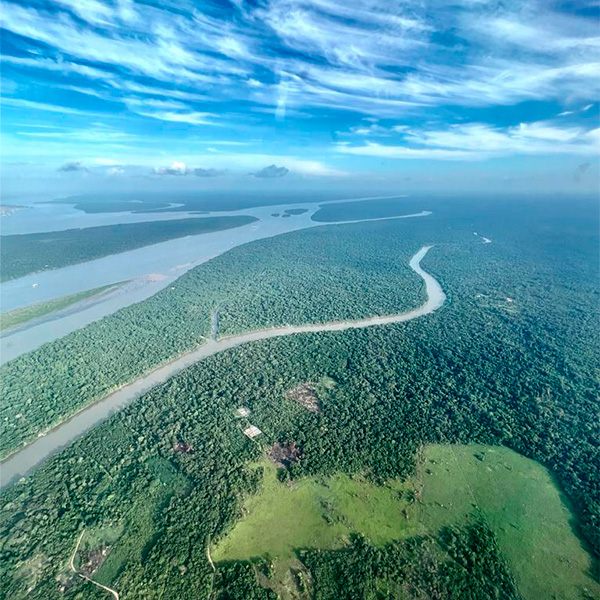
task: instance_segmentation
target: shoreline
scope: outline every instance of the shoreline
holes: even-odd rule
[[[265,239],[301,230],[327,226],[431,216],[432,212],[426,210],[416,213],[368,219],[328,222],[313,221],[312,216],[322,205],[316,205],[303,214],[285,220],[269,218],[264,211],[250,214],[260,220],[251,224],[228,230],[231,235],[223,236],[223,231],[190,236],[58,269],[45,271],[39,277],[31,276],[6,282],[0,286],[1,291],[9,294],[4,296],[3,308],[10,310],[22,306],[11,306],[10,289],[24,285],[22,293],[36,295],[36,303],[54,299],[45,297],[46,289],[60,289],[60,295],[80,292],[80,281],[87,281],[92,288],[128,280],[139,283],[128,288],[126,292],[105,296],[98,302],[60,316],[53,320],[52,324],[41,322],[0,339],[0,365],[36,349],[42,345],[51,342],[130,305],[143,301],[159,292],[189,270],[236,247],[261,239]],[[168,258],[156,262],[156,251]],[[89,273],[93,274],[94,280],[88,282]],[[32,283],[40,285],[32,291]],[[131,263],[133,267],[124,266]]]
[[[19,478],[27,475],[48,458],[83,435],[117,411],[122,409],[147,392],[189,367],[212,355],[252,342],[298,334],[348,330],[404,322],[432,313],[444,304],[446,296],[437,280],[420,267],[421,261],[433,246],[429,245],[421,248],[409,261],[410,268],[424,280],[427,300],[418,307],[401,313],[334,322],[300,325],[290,325],[268,328],[208,341],[203,345],[169,361],[131,382],[121,386],[102,398],[82,408],[47,431],[39,434],[37,438],[6,457],[0,464],[0,490]]]

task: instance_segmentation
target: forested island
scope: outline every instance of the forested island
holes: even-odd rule
[[[3,591],[14,598],[105,598],[107,593],[76,574],[83,572],[127,598],[206,597],[228,598],[273,598],[290,588],[290,598],[408,597],[473,598],[596,598],[600,588],[594,579],[600,536],[597,398],[600,386],[595,376],[600,350],[596,333],[598,227],[595,205],[554,202],[544,208],[522,202],[517,205],[460,203],[436,206],[434,218],[336,226],[289,234],[243,246],[187,273],[171,289],[5,365],[2,373],[10,402],[3,410],[5,453],[111,388],[200,343],[210,334],[212,311],[219,305],[220,334],[274,324],[315,321],[403,310],[422,303],[422,282],[406,268],[406,259],[424,244],[437,244],[423,266],[441,281],[449,299],[439,311],[412,322],[351,331],[301,335],[253,343],[209,358],[152,391],[48,461],[30,477],[2,492]],[[342,532],[333,545],[304,543],[288,556],[219,557],[218,549],[253,513],[246,510],[271,485],[303,490],[307,481],[323,492],[317,518]],[[540,524],[557,523],[560,544],[538,544],[539,557],[522,559],[533,534],[514,499],[514,513],[499,517],[491,499],[474,487],[485,475],[497,482],[485,488],[522,498]],[[407,524],[388,538],[352,520],[358,509],[330,495],[341,488],[377,496]],[[444,498],[444,479],[469,481],[474,496]],[[67,564],[81,534],[83,538],[72,571]],[[261,432],[253,441],[245,433],[252,425]],[[472,232],[481,232],[494,243],[483,244]],[[270,462],[275,465],[277,481],[268,478]],[[288,256],[306,257],[289,265]]]
[[[51,201],[60,204],[71,204],[77,209],[89,214],[116,212],[127,212],[140,213],[181,211],[186,212],[213,212],[242,210],[256,207],[303,203],[316,203],[340,199],[340,194],[333,192],[307,193],[251,191],[233,194],[225,192],[192,192],[174,191],[167,193],[163,192],[123,193],[105,193],[71,196]],[[360,193],[356,195],[341,195],[341,198],[350,197],[360,197]]]
[[[41,319],[51,317],[66,309],[72,308],[86,301],[98,298],[106,293],[114,290],[125,282],[110,284],[81,292],[60,297],[46,302],[39,303],[29,306],[12,310],[0,315],[0,332],[12,331],[16,328],[29,324],[33,321],[37,322]]]
[[[2,243],[0,247],[0,258],[2,265],[0,272],[0,281],[14,279],[32,273],[50,269],[55,269],[103,257],[186,236],[203,234],[242,226],[254,222],[256,218],[248,216],[224,216],[222,217],[196,218],[176,220],[121,224],[60,231],[2,236]]]

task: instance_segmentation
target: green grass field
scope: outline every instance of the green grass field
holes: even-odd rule
[[[276,467],[266,459],[260,465],[264,470],[263,486],[259,494],[248,499],[246,507],[249,515],[238,522],[233,529],[211,552],[215,561],[245,559],[269,554],[274,557],[289,558],[294,556],[295,549],[313,547],[333,549],[346,544],[349,534],[361,531],[376,543],[383,544],[394,539],[411,536],[419,532],[418,520],[410,515],[417,509],[404,498],[410,486],[397,482],[391,482],[389,486],[377,486],[362,479],[349,477],[341,474],[326,478],[306,478],[291,485],[280,483],[276,476]],[[402,515],[403,510],[407,511],[408,518]]]
[[[590,557],[573,531],[572,523],[574,518],[566,501],[555,484],[549,472],[539,464],[506,448],[471,445],[433,445],[426,448],[422,476],[422,493],[423,509],[421,520],[431,532],[444,525],[464,522],[478,511],[483,515],[498,539],[499,545],[513,572],[521,593],[526,600],[600,598],[600,587],[589,575],[592,566]]]
[[[30,321],[56,312],[72,306],[78,303],[89,299],[115,288],[124,282],[94,288],[70,295],[64,296],[45,302],[40,303],[6,312],[0,315],[0,331],[21,325]]]
[[[275,465],[265,460],[259,464],[264,470],[264,481],[260,492],[246,501],[245,515],[211,551],[214,561],[240,560],[268,556],[279,561],[288,562],[299,548],[337,548],[345,545],[351,533],[362,533],[377,545],[423,533],[437,533],[443,525],[466,523],[476,515],[483,515],[497,537],[499,545],[515,576],[521,593],[526,600],[600,598],[600,586],[590,577],[591,559],[572,529],[573,515],[547,470],[537,463],[502,447],[433,445],[425,449],[422,467],[415,480],[403,483],[392,481],[384,486],[377,486],[363,479],[340,474],[326,478],[311,477],[289,484],[278,482]]]

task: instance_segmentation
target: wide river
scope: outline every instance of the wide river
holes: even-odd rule
[[[29,275],[0,284],[2,312],[118,282],[128,282],[114,291],[59,314],[57,318],[46,318],[0,336],[0,365],[98,320],[124,307],[144,300],[170,284],[188,270],[237,246],[253,241],[303,229],[337,224],[312,221],[312,216],[324,203],[259,207],[232,212],[209,213],[198,217],[210,216],[247,215],[256,217],[259,221],[237,228],[181,238],[62,268]],[[62,216],[63,204],[51,205],[53,212],[39,204],[3,219],[2,234],[35,230],[47,221],[40,218],[33,219],[38,209],[53,223],[52,230],[60,228],[55,215]],[[86,215],[78,211],[77,219],[73,214],[69,222],[71,226],[89,227],[94,225],[129,221],[124,214]],[[306,209],[306,213],[285,218],[272,216],[296,208]],[[172,218],[195,216],[185,213],[168,214]],[[398,218],[427,216],[432,213],[423,212]],[[17,220],[23,215],[30,219],[21,223]],[[138,220],[144,219],[144,215],[132,215]],[[356,198],[351,201],[364,200],[368,198]],[[346,199],[332,202],[346,202],[350,200]],[[146,215],[146,220],[156,217]]]
[[[417,308],[401,313],[355,320],[281,327],[264,329],[210,341],[198,348],[160,367],[82,410],[70,419],[59,425],[22,449],[0,464],[0,486],[4,486],[19,477],[24,476],[47,458],[79,437],[115,412],[123,408],[144,393],[167,380],[177,373],[203,359],[228,349],[234,348],[250,342],[291,335],[329,331],[339,331],[408,321],[429,314],[442,306],[446,297],[438,281],[431,275],[422,269],[420,263],[432,246],[424,246],[412,258],[409,263],[412,270],[422,278],[425,284],[427,297],[426,302]]]

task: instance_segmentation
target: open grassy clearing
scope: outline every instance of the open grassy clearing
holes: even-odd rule
[[[279,482],[275,465],[265,460],[260,463],[265,473],[260,493],[248,499],[245,509],[247,516],[238,522],[228,536],[222,539],[211,552],[214,561],[247,559],[267,555],[288,559],[294,556],[296,549],[313,547],[332,549],[346,545],[351,533],[361,531],[375,543],[382,544],[392,540],[417,534],[421,530],[417,520],[412,514],[418,509],[406,499],[409,485],[394,481],[387,486],[377,486],[361,478],[353,478],[340,474],[328,478],[312,477],[286,484]]]
[[[73,294],[64,296],[45,302],[40,303],[6,312],[0,315],[0,331],[3,331],[67,308],[116,288],[126,282],[120,282],[99,287]]]
[[[591,559],[573,530],[574,517],[567,503],[547,470],[537,463],[506,448],[475,445],[433,445],[426,448],[422,477],[423,522],[429,530],[434,531],[447,524],[463,523],[479,510],[497,537],[499,545],[513,572],[522,595],[527,599],[563,599],[600,598],[600,586],[590,577]]]
[[[276,466],[265,460],[259,464],[265,470],[261,492],[247,500],[244,510],[245,515],[211,552],[215,561],[245,560],[267,556],[273,558],[278,580],[286,581],[287,565],[300,548],[332,549],[346,546],[351,533],[361,533],[377,545],[427,532],[435,535],[444,525],[460,525],[473,521],[475,516],[483,516],[496,536],[501,550],[514,574],[520,590],[525,600],[600,598],[600,586],[591,577],[592,561],[572,528],[572,513],[547,470],[537,463],[505,448],[474,445],[432,445],[426,447],[420,472],[415,480],[407,482],[391,481],[385,486],[377,486],[364,479],[340,474],[328,478],[310,477],[288,484],[278,481]]]

